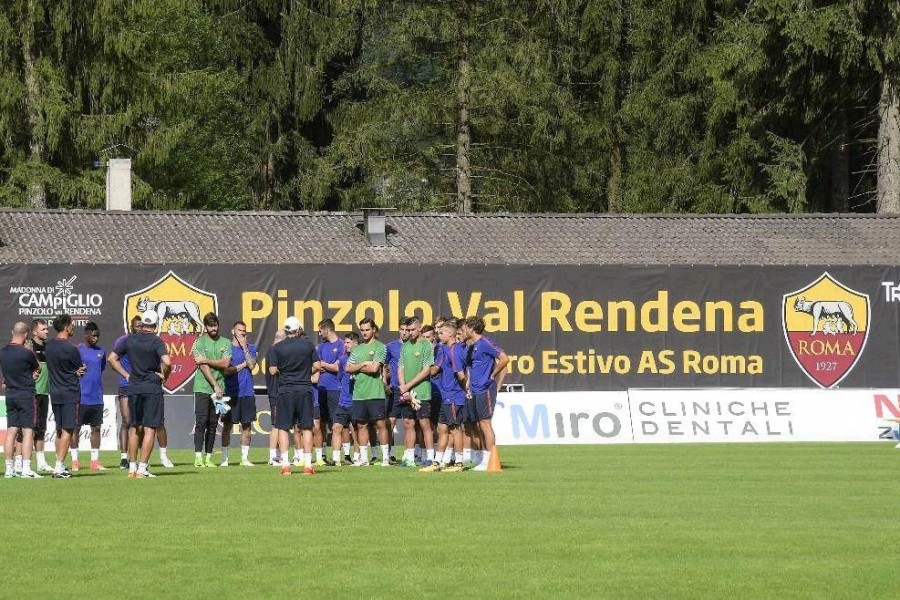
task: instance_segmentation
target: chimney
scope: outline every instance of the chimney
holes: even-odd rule
[[[386,231],[386,212],[396,210],[392,208],[362,208],[363,216],[363,228],[365,235],[371,246],[387,246]]]
[[[107,162],[106,185],[106,210],[111,211],[130,211],[132,206],[131,165],[131,159],[123,159],[109,159]]]

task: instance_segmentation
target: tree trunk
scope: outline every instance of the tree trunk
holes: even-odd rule
[[[37,79],[33,43],[33,28],[29,26],[23,31],[22,42],[25,85],[26,89],[25,106],[28,120],[29,142],[29,162],[36,164],[42,163],[44,159],[44,121],[40,103],[40,91]],[[46,192],[43,183],[38,180],[32,180],[29,184],[28,194],[29,204],[32,208],[43,209],[47,207]]]
[[[877,177],[876,200],[878,213],[900,213],[900,90],[884,75],[882,90],[879,106],[879,115],[880,121],[877,144]]]
[[[849,133],[846,110],[843,106],[836,112],[838,136],[831,154],[831,212],[844,213],[849,212],[849,197],[850,193],[849,170],[849,149],[848,145]]]
[[[610,172],[609,179],[607,183],[607,209],[609,213],[617,213],[621,211],[622,203],[622,172],[623,168],[622,161],[621,145],[617,134],[615,131],[611,139],[610,155]]]
[[[470,78],[469,43],[467,31],[468,7],[466,2],[461,2],[458,14],[459,23],[458,38],[457,107],[456,172],[457,209],[460,214],[469,214],[472,210],[471,194],[470,137],[469,96],[470,84]]]

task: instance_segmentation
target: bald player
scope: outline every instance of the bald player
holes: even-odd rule
[[[0,383],[6,398],[7,430],[4,446],[5,460],[5,478],[21,477],[26,478],[42,478],[31,467],[31,460],[34,427],[37,417],[37,403],[35,395],[35,381],[38,377],[41,369],[35,353],[24,345],[29,331],[28,324],[19,321],[13,326],[10,342],[0,350]],[[21,474],[17,475],[14,470],[14,450],[17,434],[22,431],[22,451],[23,461]]]

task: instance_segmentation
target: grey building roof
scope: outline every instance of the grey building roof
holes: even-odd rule
[[[897,264],[900,253],[900,215],[847,215],[825,214],[787,215],[508,214],[388,214],[386,247],[371,246],[361,229],[362,215],[346,213],[241,212],[124,212],[0,209],[0,264],[35,263],[168,264],[189,263],[329,263],[339,256],[344,263],[558,264],[675,265],[707,264],[730,265],[786,265],[809,264],[832,265]]]

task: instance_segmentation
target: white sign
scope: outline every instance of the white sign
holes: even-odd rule
[[[103,420],[100,430],[101,435],[100,450],[117,450],[118,446],[117,411],[117,395],[104,395]],[[53,452],[56,437],[56,424],[52,409],[48,407],[48,419],[45,437],[46,450]],[[79,444],[79,450],[90,450],[90,426],[83,426],[80,433]],[[0,431],[6,430],[7,426],[6,418],[0,418]],[[5,402],[5,397],[0,396],[0,401]]]
[[[876,399],[880,396],[892,399],[887,403],[896,409],[897,390],[874,390],[860,389],[838,390],[794,389],[721,389],[689,389],[667,390],[633,389],[628,392],[634,431],[634,441],[638,443],[841,441],[877,441],[888,423],[877,415]]]
[[[567,392],[539,393],[526,392],[522,393],[502,393],[498,395],[492,422],[498,445],[547,444],[595,444],[630,443],[632,439],[627,392]]]

